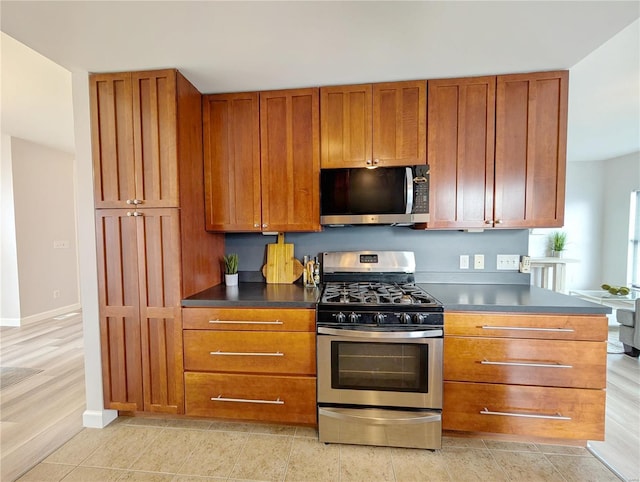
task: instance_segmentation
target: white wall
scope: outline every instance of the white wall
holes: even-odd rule
[[[72,74],[73,92],[74,130],[76,159],[74,177],[77,188],[77,210],[79,266],[81,285],[81,297],[82,301],[85,365],[86,409],[83,415],[83,424],[87,427],[100,428],[105,426],[117,417],[117,410],[104,410],[102,383],[102,374],[98,290],[98,283],[94,210],[93,173],[91,150],[90,117],[88,72],[76,72]]]
[[[71,154],[13,137],[11,144],[15,221],[21,317],[23,321],[27,319],[42,319],[65,310],[79,308],[79,299],[75,215],[75,197],[73,176],[74,158]],[[56,249],[53,244],[58,241],[66,243],[64,248]]]
[[[633,190],[640,190],[640,152],[635,153],[606,161],[606,168],[604,172],[604,213],[602,226],[604,234],[602,260],[603,282],[613,285],[625,285],[627,278],[630,202],[630,195]]]
[[[0,326],[20,326],[20,305],[15,225],[13,190],[13,179],[11,149],[11,137],[3,134],[1,140],[0,175],[0,204],[1,208],[0,243]]]
[[[566,270],[566,286],[568,290],[577,289],[597,289],[604,283],[615,285],[626,285],[630,196],[632,190],[640,189],[640,151],[619,158],[588,162],[567,162],[567,174],[565,215],[565,225],[561,230],[567,232],[568,245],[565,257],[579,260],[579,263],[568,264]],[[556,229],[537,229],[531,231],[529,244],[530,254],[535,257],[548,255],[547,248],[548,235]]]

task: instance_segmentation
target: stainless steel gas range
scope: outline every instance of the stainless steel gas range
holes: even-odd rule
[[[359,251],[355,252],[328,252],[323,255],[323,290],[317,311],[317,359],[319,440],[325,442],[439,449],[441,445],[443,305],[414,283],[415,257],[413,252],[381,251]]]

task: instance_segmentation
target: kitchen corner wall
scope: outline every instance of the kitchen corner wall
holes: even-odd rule
[[[496,254],[511,254],[524,255],[528,253],[528,230],[486,230],[482,232],[442,231],[432,231],[416,230],[406,227],[386,226],[353,226],[340,228],[327,228],[321,233],[286,233],[285,242],[295,244],[295,257],[301,260],[304,255],[316,256],[323,251],[378,250],[393,250],[414,251],[416,255],[416,281],[423,282],[498,283],[529,284],[530,276],[513,271],[497,271],[496,266]],[[266,261],[266,244],[276,243],[276,236],[256,234],[227,234],[226,239],[226,253],[235,252],[239,254],[239,271],[259,272]],[[485,269],[479,270],[473,269],[473,258],[474,254],[484,254]],[[470,269],[459,269],[459,255],[470,255]]]
[[[74,158],[72,154],[14,137],[11,141],[15,219],[15,234],[17,250],[20,314],[21,321],[36,321],[79,308],[78,264],[76,242],[74,169]]]

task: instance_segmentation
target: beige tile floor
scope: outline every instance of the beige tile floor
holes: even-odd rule
[[[177,420],[121,417],[105,429],[85,429],[18,480],[23,481],[105,482],[110,481],[165,481],[180,482],[225,480],[230,481],[298,481],[302,482],[331,481],[347,482],[398,481],[616,481],[620,480],[585,449],[581,447],[475,439],[443,436],[443,450],[437,451],[331,444],[318,443],[316,430],[309,428],[183,419]]]

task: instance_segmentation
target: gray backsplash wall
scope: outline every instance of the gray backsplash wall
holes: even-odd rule
[[[496,254],[526,255],[528,251],[529,230],[525,229],[513,230],[486,230],[482,232],[442,231],[426,231],[394,226],[355,226],[339,228],[328,228],[318,233],[285,233],[285,242],[295,244],[295,257],[302,261],[303,255],[316,256],[325,251],[376,250],[399,250],[414,251],[416,255],[416,280],[420,282],[503,283],[529,284],[530,275],[496,269]],[[278,238],[274,235],[250,234],[226,234],[226,253],[235,252],[239,254],[239,271],[244,272],[259,272],[266,261],[266,244],[275,243]],[[483,254],[485,258],[485,270],[473,270],[473,254]],[[463,270],[459,269],[459,255],[470,255],[470,269]]]

